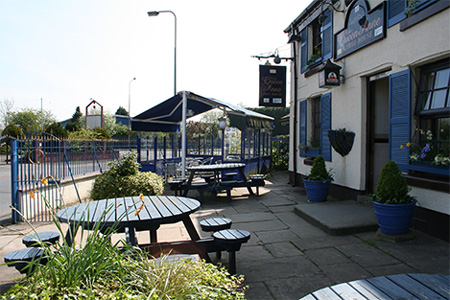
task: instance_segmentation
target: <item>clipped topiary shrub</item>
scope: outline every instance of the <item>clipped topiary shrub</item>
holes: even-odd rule
[[[136,196],[140,194],[147,195],[160,195],[164,192],[163,179],[155,173],[149,172],[140,172],[139,169],[140,165],[136,162],[137,153],[133,151],[126,154],[121,157],[120,161],[113,161],[108,165],[112,168],[96,178],[91,193],[91,198],[95,200],[128,196]]]
[[[409,195],[409,188],[405,178],[401,176],[401,172],[396,162],[390,160],[382,169],[376,189],[376,194],[372,196],[372,200],[376,202],[390,204],[400,204],[412,202],[415,199]]]
[[[323,157],[324,156],[320,155],[314,159],[313,165],[311,171],[309,175],[304,176],[304,179],[308,180],[319,181],[333,180],[333,177],[331,173],[326,168],[325,162]]]

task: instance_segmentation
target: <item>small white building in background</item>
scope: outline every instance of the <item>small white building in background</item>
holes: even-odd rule
[[[332,169],[335,178],[330,194],[337,199],[357,199],[358,195],[374,193],[381,168],[390,159],[398,163],[419,203],[416,210],[415,227],[419,229],[448,240],[449,236],[450,192],[449,175],[450,167],[446,162],[449,158],[450,116],[450,1],[446,0],[352,0],[315,0],[286,28],[294,59],[292,66],[290,116],[290,181],[302,184],[301,175],[309,173],[314,157],[320,154],[324,156],[328,167]],[[335,150],[328,137],[329,130],[345,130],[355,133],[352,149],[345,156]],[[348,150],[348,137],[336,144]],[[427,152],[426,143],[433,147]],[[415,150],[414,145],[421,146]]]

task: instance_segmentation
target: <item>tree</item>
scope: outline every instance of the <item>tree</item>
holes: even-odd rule
[[[29,108],[25,108],[18,112],[11,112],[7,119],[8,124],[14,124],[18,126],[24,133],[36,131],[40,131],[44,128],[51,124],[51,123],[56,121],[55,117],[53,116],[51,112],[44,110],[43,111]]]
[[[18,136],[22,134],[22,130],[17,126],[13,124],[10,124],[9,126],[8,124],[2,132],[1,136],[7,135],[11,137],[17,138]]]
[[[46,127],[45,132],[49,133],[59,138],[66,138],[68,137],[68,133],[66,129],[58,122],[54,122],[52,123]]]
[[[72,115],[72,119],[71,120],[75,122],[81,123],[81,118],[83,115],[81,111],[79,105],[76,109],[75,113]]]
[[[129,113],[124,107],[120,106],[119,107],[116,112],[115,115],[118,115],[129,116]]]
[[[82,127],[82,119],[83,115],[81,111],[79,105],[76,109],[75,113],[73,114],[71,119],[68,122],[65,127],[67,131],[71,132],[80,130]]]
[[[0,103],[0,114],[1,122],[6,127],[8,124],[8,119],[13,110],[14,104],[14,99],[10,98],[4,98]]]
[[[9,159],[8,158],[9,151],[8,150],[8,146],[10,143],[12,138],[16,138],[20,135],[22,134],[22,130],[17,126],[13,124],[8,124],[2,132],[1,136],[8,136],[7,140],[6,141],[6,161],[8,162]]]

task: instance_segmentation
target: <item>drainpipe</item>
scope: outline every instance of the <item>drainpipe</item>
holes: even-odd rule
[[[298,149],[297,144],[297,109],[298,111],[297,104],[297,89],[298,85],[297,66],[297,58],[296,41],[293,41],[293,52],[294,74],[294,109],[293,130],[293,151],[294,155],[293,160],[293,167],[294,177],[293,186],[297,186],[297,159],[298,155],[297,150]],[[295,34],[293,28],[292,34]]]

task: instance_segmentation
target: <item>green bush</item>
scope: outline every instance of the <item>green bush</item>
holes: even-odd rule
[[[133,151],[122,156],[119,162],[115,161],[111,162],[110,165],[111,169],[103,173],[96,178],[91,193],[91,199],[96,200],[110,198],[129,196],[136,196],[140,194],[147,195],[160,195],[164,192],[163,179],[155,173],[149,172],[139,172],[139,165],[136,160],[137,153]]]
[[[17,126],[14,124],[10,124],[5,127],[1,134],[2,136],[7,135],[17,138],[19,135],[23,134],[22,130]]]
[[[412,202],[415,199],[409,195],[409,188],[407,184],[406,180],[401,174],[400,170],[395,162],[390,160],[382,169],[376,189],[376,193],[372,196],[372,200],[376,202],[390,204],[400,204]]]
[[[276,140],[273,140],[272,145],[272,167],[275,169],[282,170],[286,170],[288,169],[289,159],[289,136],[278,136]]]
[[[308,180],[323,181],[329,180],[333,180],[333,176],[332,176],[331,172],[326,169],[325,161],[322,155],[318,155],[314,160],[312,168],[309,175],[304,176],[304,179]]]

